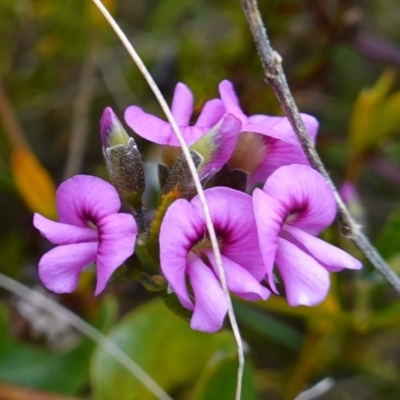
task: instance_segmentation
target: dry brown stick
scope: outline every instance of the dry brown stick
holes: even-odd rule
[[[46,392],[40,391],[36,389],[18,386],[3,382],[0,382],[0,400],[79,400],[78,398],[57,394]]]
[[[305,154],[311,165],[320,173],[325,177],[333,192],[336,200],[338,212],[337,217],[342,234],[353,241],[376,269],[380,272],[400,295],[400,279],[390,268],[373,246],[363,232],[361,228],[351,216],[322,162],[307,132],[300,116],[299,111],[289,88],[282,66],[282,60],[280,56],[272,47],[270,43],[263,23],[261,17],[256,0],[241,0],[248,24],[264,69],[266,81],[271,85],[280,104],[292,126],[297,136]]]
[[[29,147],[29,145],[22,128],[16,116],[10,101],[7,94],[1,81],[0,82],[0,116],[5,129],[5,131],[9,138],[11,143],[15,147]]]

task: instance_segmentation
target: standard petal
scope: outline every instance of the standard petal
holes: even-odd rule
[[[295,244],[305,252],[306,252],[315,258],[326,268],[330,271],[335,272],[342,270],[343,268],[352,269],[359,269],[362,267],[362,263],[344,251],[295,227],[286,226],[282,229],[290,235],[287,239]]]
[[[202,219],[200,219],[189,202],[180,198],[174,202],[168,209],[163,220],[160,231],[160,261],[162,272],[181,302],[184,307],[192,309],[193,306],[188,294],[186,283],[186,276],[187,260],[190,249],[201,240],[205,237],[205,225]]]
[[[294,165],[284,166],[275,171],[267,180],[264,186],[263,190],[283,204],[287,214],[285,223],[299,228],[311,234],[316,235],[331,224],[336,214],[336,205],[332,191],[325,179],[319,173],[308,166],[293,164]]]
[[[55,248],[44,254],[39,263],[39,277],[44,286],[49,290],[58,293],[69,293],[75,290],[78,284],[79,275],[82,269],[87,265],[95,261],[98,247],[98,243],[82,243],[63,245]]]
[[[318,132],[319,124],[316,118],[308,114],[302,113],[300,113],[301,118],[305,126],[306,130],[310,137],[313,143],[314,145],[315,143],[316,137]]]
[[[208,332],[214,332],[221,329],[227,310],[227,304],[225,295],[218,280],[210,268],[206,266],[202,260],[198,257],[190,257],[187,270],[190,282],[193,289],[195,300],[194,310],[190,325],[192,329]]]
[[[271,289],[277,293],[273,275],[273,269],[280,232],[286,215],[283,205],[278,201],[258,188],[253,193],[253,205],[258,234],[258,241],[264,263],[264,271]]]
[[[297,147],[301,148],[296,136],[292,132],[283,130],[278,130],[270,126],[268,120],[269,118],[274,119],[279,117],[270,117],[266,116],[266,120],[264,122],[256,124],[254,123],[244,123],[241,129],[241,132],[248,132],[257,133],[283,141],[287,142],[287,143]]]
[[[33,224],[40,232],[45,237],[51,242],[55,244],[69,244],[87,242],[98,242],[98,232],[94,229],[71,225],[55,222],[44,217],[36,213],[34,215]]]
[[[96,297],[104,289],[107,282],[115,270],[129,257],[133,254],[137,233],[137,228],[136,223],[132,215],[124,213],[109,215],[101,219],[98,226],[99,232],[99,242],[97,258],[97,283],[95,293]]]
[[[171,106],[171,110],[174,117],[179,127],[189,125],[190,120],[193,110],[193,106],[194,100],[193,95],[189,88],[185,84],[181,83],[177,83],[174,91],[173,98]]]
[[[197,119],[195,126],[202,127],[206,127],[210,128],[216,124],[221,120],[225,113],[225,108],[222,101],[219,99],[213,99],[206,102]]]
[[[312,257],[308,254],[304,252],[294,244],[280,237],[278,244],[278,248],[276,254],[276,263],[285,285],[287,301],[290,306],[296,306],[300,305],[313,306],[318,304],[324,300],[328,292],[330,283],[329,278],[329,272]]]
[[[87,228],[89,222],[96,224],[98,220],[109,214],[116,213],[119,209],[121,205],[119,197],[114,187],[109,183],[99,178],[85,175],[78,175],[67,180],[60,185],[57,191],[56,197],[56,201],[59,218],[59,222],[66,224],[79,226]]]
[[[245,268],[258,280],[264,279],[265,271],[258,243],[258,238],[251,197],[244,193],[229,188],[221,187],[216,187],[205,191],[210,213],[220,244],[221,252],[227,257]],[[192,200],[192,204],[199,218],[204,222],[204,215],[199,198],[197,196]],[[205,221],[202,226],[205,227]]]
[[[242,131],[256,132],[282,140],[301,148],[299,141],[287,117],[282,117],[263,115],[253,115],[248,118],[248,124],[242,128]],[[313,116],[302,113],[300,115],[307,131],[314,145],[319,125],[317,120]]]
[[[125,111],[124,117],[127,124],[136,134],[152,142],[162,145],[169,144],[174,139],[175,135],[169,123],[153,115],[145,113],[140,107],[134,106],[129,106]]]
[[[261,285],[257,279],[253,275],[240,265],[221,254],[221,257],[229,290],[238,296],[251,301],[266,300],[270,294],[269,290]],[[207,250],[206,253],[209,260],[213,268],[215,275],[219,276],[218,270],[214,255],[212,250]]]
[[[264,183],[267,178],[281,166],[293,164],[310,165],[304,154],[302,149],[286,142],[269,137],[263,136],[266,140],[267,144],[268,153],[262,162],[258,165],[253,174],[250,175],[248,181],[248,188],[251,188],[260,183]]]
[[[233,115],[240,120],[243,124],[247,123],[247,117],[240,108],[238,99],[234,91],[233,86],[231,82],[227,80],[223,80],[219,85],[219,91],[221,99],[226,109],[226,112]]]

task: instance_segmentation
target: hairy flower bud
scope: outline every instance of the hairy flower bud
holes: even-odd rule
[[[143,218],[141,197],[145,189],[145,182],[142,157],[133,138],[128,136],[122,125],[110,107],[107,107],[104,111],[100,123],[101,137],[103,148],[103,153],[105,158],[111,181],[121,197],[133,208],[140,231],[144,229],[144,222]]]

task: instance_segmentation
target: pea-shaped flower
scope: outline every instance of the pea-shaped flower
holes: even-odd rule
[[[217,267],[207,232],[203,210],[198,195],[190,201],[179,199],[169,207],[162,223],[160,235],[160,258],[162,271],[183,306],[194,311],[191,321],[191,328],[212,333],[220,329],[227,311],[227,303],[221,286]],[[271,292],[259,283],[266,275],[257,239],[257,231],[252,206],[252,201],[249,195],[227,188],[217,187],[205,191],[206,197],[218,240],[228,287],[236,295],[249,300],[266,299]],[[186,282],[190,282],[191,289],[189,290]]]
[[[119,197],[113,186],[99,178],[91,176],[77,175],[61,184],[57,190],[56,203],[59,218],[59,222],[52,221],[38,214],[34,215],[34,226],[51,242],[58,246],[44,254],[39,263],[39,277],[45,287],[50,290],[57,293],[68,293],[74,291],[77,287],[80,273],[83,268],[94,261],[97,265],[97,283],[95,293],[97,295],[104,290],[106,284],[112,274],[127,258],[133,254],[137,231],[136,223],[132,215],[124,213],[117,213],[121,205]]]
[[[257,188],[253,194],[254,209],[259,235],[260,246],[266,268],[267,278],[272,289],[276,291],[273,273],[275,263],[285,285],[286,295],[289,305],[305,305],[312,306],[321,302],[326,296],[330,285],[329,272],[336,272],[345,268],[352,269],[361,269],[361,263],[344,251],[315,237],[319,233],[334,221],[336,213],[336,206],[332,190],[322,176],[310,167],[294,164],[279,168],[267,180],[262,190]]]
[[[258,183],[264,183],[267,177],[278,168],[284,165],[297,164],[309,165],[294,131],[290,123],[286,117],[282,117],[265,115],[258,115],[246,116],[240,107],[238,99],[234,91],[232,83],[227,80],[223,80],[219,86],[219,92],[227,113],[232,115],[241,121],[240,135],[237,141],[236,147],[229,163],[233,168],[240,168],[249,172],[248,187],[251,188]],[[313,143],[317,134],[318,126],[318,122],[313,116],[301,113],[300,115]]]

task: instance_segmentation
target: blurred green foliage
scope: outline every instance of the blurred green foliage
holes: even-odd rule
[[[73,135],[86,135],[75,172],[107,177],[102,159],[98,123],[104,106],[112,106],[121,118],[127,105],[136,104],[161,117],[161,113],[149,89],[116,37],[89,0],[54,1],[50,0],[0,0],[0,107],[2,123],[0,127],[0,271],[31,285],[37,284],[37,260],[49,246],[31,226],[32,211],[46,209],[52,214],[52,181],[59,183],[68,175],[66,166],[74,153],[71,144]],[[356,185],[366,217],[365,228],[394,269],[400,273],[400,214],[399,210],[400,168],[400,86],[396,71],[400,64],[399,4],[394,0],[368,0],[259,1],[273,44],[282,56],[290,85],[301,110],[316,116],[321,123],[317,147],[338,186],[346,180]],[[316,308],[289,308],[282,297],[275,296],[266,302],[251,304],[237,303],[237,314],[244,339],[249,347],[243,399],[290,399],[327,376],[333,380],[333,387],[315,399],[397,400],[400,396],[400,302],[380,276],[366,263],[362,272],[336,274],[328,300]],[[217,84],[224,78],[232,80],[246,113],[282,114],[272,92],[263,82],[263,72],[238,1],[130,0],[107,0],[107,4],[136,47],[168,100],[178,80],[190,85],[199,105],[217,94]],[[211,336],[194,332],[158,301],[147,302],[152,297],[134,283],[110,283],[108,293],[118,299],[119,311],[108,311],[115,316],[97,327],[113,327],[110,336],[178,399],[231,399],[236,372],[234,343],[228,330]],[[17,300],[2,291],[0,321],[0,394],[2,381],[89,399],[144,399],[151,398],[137,382],[124,371],[100,348],[95,349],[88,339],[81,339],[70,348],[53,350],[44,337],[38,338],[31,333],[31,321],[18,312]],[[76,293],[59,297],[61,302],[96,325],[104,309],[104,298],[93,299],[91,274]],[[355,252],[351,244],[342,240],[334,227],[325,234],[329,241]],[[154,159],[155,150],[138,137],[138,145],[147,159]],[[16,167],[11,155],[21,151],[28,154]],[[10,115],[15,117],[17,125],[10,123]]]

